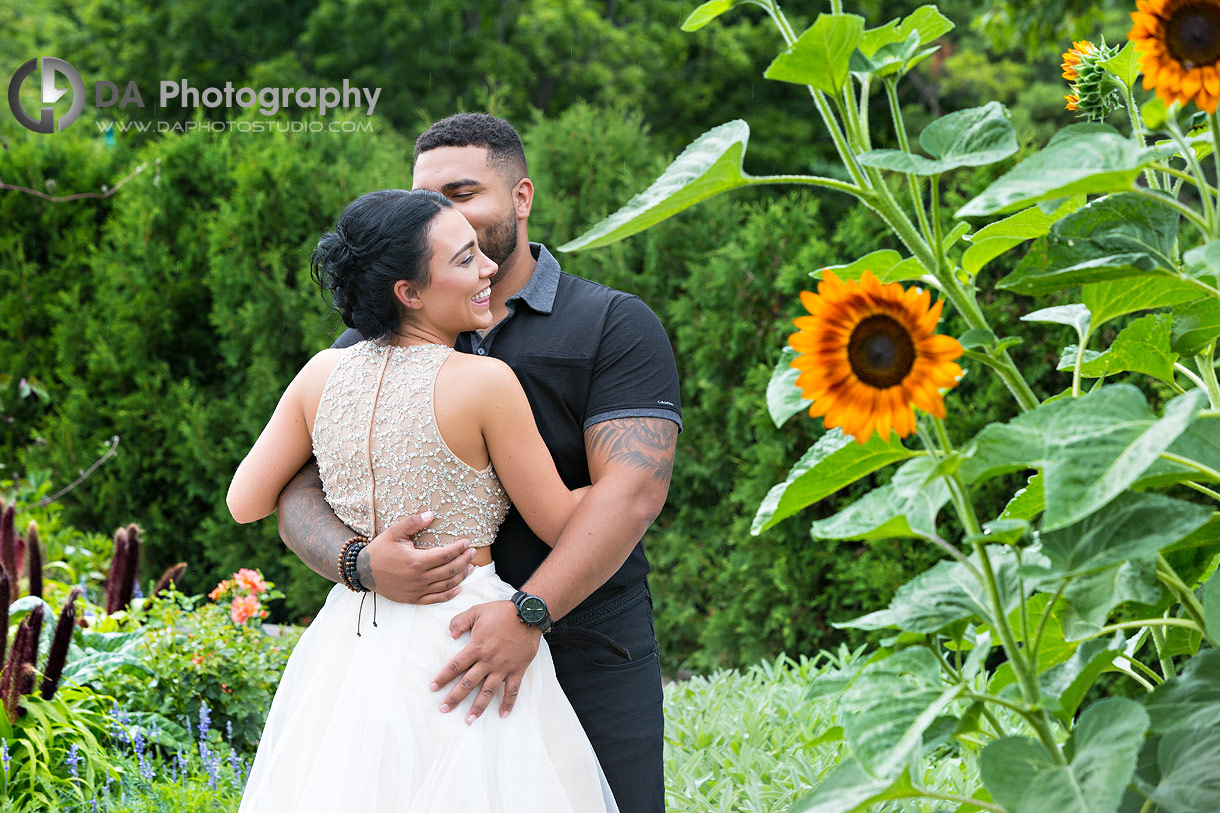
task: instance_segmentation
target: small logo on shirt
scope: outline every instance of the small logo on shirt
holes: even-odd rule
[[[660,404],[669,406],[673,406],[675,405],[671,402],[663,400],[658,400],[657,403]]]

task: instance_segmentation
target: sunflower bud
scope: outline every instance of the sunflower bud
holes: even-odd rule
[[[43,591],[43,563],[39,535],[36,523],[31,521],[27,529],[25,539],[28,558],[28,581],[29,595],[41,598]]]
[[[59,616],[50,648],[41,686],[41,696],[46,700],[50,700],[54,695],[61,677],[75,625],[76,610],[75,603],[81,592],[80,587],[73,587]]]
[[[1093,121],[1102,121],[1122,105],[1121,95],[1103,64],[1119,52],[1118,46],[1095,46],[1089,41],[1073,42],[1073,48],[1063,54],[1063,77],[1069,81],[1072,93],[1066,96],[1066,109],[1075,111],[1081,116]]]
[[[152,591],[152,596],[157,596],[175,586],[179,583],[187,568],[187,563],[180,562],[165,571],[155,585]]]

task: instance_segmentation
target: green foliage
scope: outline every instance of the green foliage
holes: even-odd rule
[[[290,613],[300,615],[317,609],[324,584],[279,543],[272,523],[238,529],[228,516],[223,497],[230,475],[272,411],[278,394],[310,355],[329,344],[337,325],[308,276],[306,258],[317,235],[353,197],[372,188],[407,185],[403,143],[390,134],[334,133],[250,133],[223,139],[195,133],[151,143],[138,155],[142,163],[160,168],[143,174],[107,201],[58,204],[24,199],[25,219],[54,224],[75,206],[101,221],[72,270],[39,275],[55,288],[35,297],[46,321],[26,337],[14,336],[52,391],[53,409],[39,428],[47,442],[30,448],[25,470],[51,469],[60,485],[94,461],[104,440],[120,436],[118,455],[99,474],[85,481],[67,501],[67,519],[78,526],[106,528],[138,516],[148,543],[145,576],[186,560],[191,584],[213,583],[247,562],[251,549],[265,549],[258,562],[273,580],[288,587]],[[21,148],[18,154],[40,160],[13,165],[7,152],[0,160],[0,174],[36,178],[58,154]],[[89,140],[88,131],[67,130],[55,143]],[[5,277],[20,273],[7,253],[0,260]]]
[[[877,261],[896,279],[914,278],[940,292],[969,327],[956,354],[970,370],[994,373],[1013,399],[1011,414],[988,422],[960,447],[954,445],[937,403],[916,431],[923,451],[909,450],[890,436],[889,398],[913,411],[922,371],[868,323],[895,307],[868,284],[824,283],[791,343],[808,362],[836,352],[847,369],[819,387],[776,366],[768,383],[768,410],[778,426],[802,406],[783,386],[800,386],[813,401],[812,414],[829,414],[864,442],[881,426],[886,435],[845,454],[846,439],[828,432],[768,495],[756,515],[755,533],[896,461],[891,479],[810,528],[814,539],[923,538],[951,556],[898,588],[889,606],[846,625],[863,630],[897,630],[868,664],[828,690],[841,695],[849,756],[792,811],[852,812],[894,800],[919,797],[960,803],[959,809],[1109,811],[1195,805],[1217,795],[1191,757],[1220,768],[1220,760],[1193,745],[1216,737],[1215,693],[1203,674],[1216,653],[1217,595],[1212,575],[1219,547],[1214,535],[1220,474],[1214,426],[1220,398],[1207,314],[1193,313],[1178,335],[1202,344],[1191,371],[1173,350],[1173,310],[1101,331],[1103,322],[1126,314],[1220,298],[1216,245],[1220,245],[1220,203],[1174,118],[1165,121],[1173,142],[1150,146],[1133,110],[1131,138],[1105,125],[1070,125],[955,211],[959,219],[1039,206],[982,229],[967,271],[954,245],[971,227],[946,228],[940,174],[1003,160],[1018,149],[1000,104],[948,114],[925,126],[920,143],[935,161],[912,154],[892,78],[885,89],[901,150],[874,150],[868,117],[869,79],[889,69],[861,53],[862,18],[837,13],[821,16],[798,40],[774,1],[759,0],[792,47],[767,68],[767,76],[806,84],[851,178],[850,184],[821,184],[855,195],[911,252],[909,261],[876,249],[845,268],[849,280]],[[1061,368],[1073,370],[1072,389],[1041,401],[1013,359],[981,306],[977,271],[1030,236],[1038,239],[1018,268],[998,285],[1025,294],[1060,294],[1081,286],[1087,303],[1054,301],[1021,320],[1073,327],[1080,343],[1063,351]],[[622,223],[645,225],[695,204],[703,178],[683,165],[684,155],[651,188],[570,245],[583,248],[629,235]],[[923,767],[942,743],[964,748],[980,768],[982,785],[960,794],[922,785]],[[1025,484],[996,521],[980,523],[978,485],[1016,473]],[[1124,672],[1148,692],[1141,700],[1109,696],[1077,711],[1109,670]],[[1111,59],[1090,69],[1105,94],[1121,81],[1131,106],[1132,61]],[[1171,174],[1189,181],[1200,191],[1202,214],[1179,199]],[[1155,382],[1151,399],[1135,384],[1102,385],[1117,373]],[[960,528],[949,534],[937,526],[942,506],[952,503]],[[1152,491],[1179,484],[1188,485],[1206,504]],[[904,175],[909,195],[895,195],[879,168]],[[1203,246],[1182,246],[1181,220],[1203,233]],[[860,343],[877,339],[891,349],[874,357]],[[1087,349],[1094,334],[1110,342],[1102,353]],[[1220,117],[1207,117],[1211,138],[1220,138]],[[1160,673],[1136,657],[1142,650],[1160,666]],[[1099,379],[1088,394],[1080,386],[1084,377]],[[1076,199],[1092,194],[1106,196],[1081,206]],[[777,273],[774,286],[781,296],[787,279]],[[895,377],[876,384],[878,368]],[[1180,677],[1174,659],[1189,658]]]
[[[239,751],[252,753],[257,745],[275,690],[300,631],[271,636],[256,618],[241,624],[233,622],[227,606],[185,597],[176,591],[144,608],[140,633],[129,641],[116,642],[114,637],[85,636],[83,651],[95,640],[98,647],[119,645],[122,659],[93,678],[92,685],[116,699],[121,707],[149,712],[171,721],[194,718],[202,701],[210,708],[213,727],[230,730],[228,741]]]
[[[0,712],[0,734],[6,754],[0,774],[0,799],[5,800],[5,810],[21,813],[57,809],[60,798],[84,801],[87,788],[115,773],[114,758],[105,751],[103,744],[107,735],[107,720],[103,698],[85,688],[63,688],[49,700],[33,695],[20,698],[20,715],[13,722]],[[78,776],[71,775],[73,768],[66,763],[70,753],[81,761],[75,767]]]

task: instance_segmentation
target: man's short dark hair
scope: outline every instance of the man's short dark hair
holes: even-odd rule
[[[460,113],[441,119],[430,126],[415,142],[413,160],[417,160],[422,153],[441,147],[459,147],[474,146],[486,149],[491,165],[514,182],[528,175],[524,150],[519,135],[509,122],[485,113]]]

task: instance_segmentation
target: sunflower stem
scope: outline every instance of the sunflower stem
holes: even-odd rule
[[[1198,389],[1206,389],[1206,385],[1204,381],[1186,366],[1179,362],[1175,362],[1174,366],[1175,370],[1183,375],[1193,382]]]
[[[1215,111],[1208,114],[1208,120],[1213,142],[1212,156],[1216,172],[1217,183],[1220,184],[1220,150],[1216,149],[1220,146],[1220,115]],[[1220,192],[1217,192],[1217,202],[1220,203]],[[1212,234],[1211,237],[1216,237],[1216,234]]]
[[[1220,482],[1220,472],[1198,461],[1170,452],[1163,452],[1158,455],[1162,459],[1189,468],[1206,476],[1213,481]]]
[[[1186,585],[1163,554],[1158,553],[1157,562],[1157,574],[1158,578],[1182,604],[1183,609],[1200,631],[1203,637],[1212,647],[1216,647],[1216,642],[1208,632],[1204,614],[1204,609],[1190,586]],[[1168,620],[1180,620],[1178,619],[1164,619]]]
[[[1214,203],[1211,194],[1207,191],[1209,187],[1205,174],[1192,147],[1186,142],[1171,111],[1167,124],[1169,133],[1181,152],[1195,178],[1204,210],[1204,215],[1202,227],[1205,234],[1214,239],[1216,226]]]
[[[1165,679],[1148,666],[1138,659],[1126,654],[1125,652],[1117,653],[1117,657],[1122,658],[1128,662],[1134,667],[1138,667],[1150,680],[1157,684],[1163,683]],[[1151,684],[1147,688],[1152,689]]]
[[[1186,486],[1219,502],[1220,502],[1220,492],[1217,492],[1194,481],[1189,480],[1182,482],[1182,485]]]
[[[1120,87],[1132,127],[1132,135],[1137,138],[1141,146],[1146,146],[1146,131],[1131,89],[1123,82],[1119,81],[1115,83]],[[1162,187],[1154,172],[1155,166],[1144,170],[1144,175],[1150,188],[1158,190]]]
[[[886,77],[884,83],[896,134],[901,148],[906,153],[911,154],[908,136],[896,91],[897,81]],[[915,175],[908,173],[907,177],[913,205],[925,240],[929,243],[933,242],[932,232],[923,203],[919,180]]]
[[[836,148],[839,157],[858,187],[867,188],[871,185],[868,178],[862,171],[855,159],[855,155],[848,146],[845,135],[828,102],[826,94],[812,86],[806,86],[810,93]],[[786,47],[790,48],[797,41],[798,37],[775,0],[753,0],[766,11],[779,31]]]
[[[1176,670],[1172,662],[1172,658],[1165,654],[1166,644],[1166,637],[1164,629],[1160,626],[1148,626],[1148,630],[1156,651],[1158,660],[1161,666],[1164,679],[1169,679],[1176,676]]]
[[[1193,185],[1197,185],[1195,178],[1188,173],[1168,165],[1158,163],[1150,166],[1150,169],[1175,177],[1180,181],[1190,182]],[[1207,188],[1216,194],[1216,188],[1209,185]],[[1180,187],[1175,187],[1174,195],[1176,198],[1176,190]]]
[[[1043,637],[1047,624],[1053,613],[1054,607],[1072,580],[1070,577],[1064,579],[1044,609],[1032,640],[1027,639],[1027,645],[1031,661],[1036,666],[1038,662],[1039,653]]]
[[[1081,384],[1082,370],[1087,344],[1090,334],[1087,328],[1079,337],[1079,342],[1076,359],[1073,370],[1072,395],[1074,399],[1081,396]]]
[[[1210,404],[1213,409],[1220,409],[1220,386],[1218,382],[1213,360],[1216,347],[1216,340],[1212,340],[1201,354],[1196,356],[1196,362],[1198,366],[1209,397]]]

